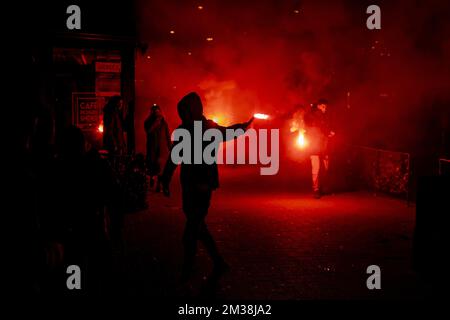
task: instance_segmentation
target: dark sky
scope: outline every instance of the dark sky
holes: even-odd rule
[[[142,106],[137,115],[144,118],[148,110],[145,105],[160,103],[172,127],[177,124],[175,110],[176,102],[186,93],[195,89],[203,96],[207,116],[220,118],[224,123],[244,120],[255,111],[277,115],[323,97],[329,98],[338,126],[354,133],[362,143],[388,148],[408,150],[428,139],[422,132],[430,122],[436,121],[449,108],[450,68],[450,2],[446,1],[278,1],[270,0],[248,1],[189,0],[181,1],[150,1],[138,0],[136,21],[139,40],[148,44],[147,52],[137,55],[136,76],[137,103]],[[366,28],[366,9],[369,4],[378,4],[381,8],[382,30],[373,31]]]

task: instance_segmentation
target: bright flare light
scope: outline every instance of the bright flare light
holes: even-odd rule
[[[296,141],[297,146],[302,149],[306,147],[308,144],[307,140],[305,138],[304,132],[302,129],[301,132],[300,130],[297,138]]]
[[[104,122],[100,123],[97,129],[97,130],[99,133],[103,133],[104,132],[104,128],[103,123]]]
[[[269,115],[260,113],[255,113],[254,116],[254,118],[263,120],[267,120],[269,117]]]
[[[223,119],[221,116],[217,115],[213,115],[208,118],[217,124],[219,124],[219,122],[224,122],[222,121]]]

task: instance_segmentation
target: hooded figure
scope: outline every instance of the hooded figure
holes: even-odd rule
[[[182,281],[188,280],[192,272],[195,257],[197,249],[197,239],[202,242],[214,263],[214,269],[213,274],[218,275],[224,272],[229,268],[219,253],[213,238],[209,232],[205,222],[205,219],[209,209],[212,191],[219,187],[218,170],[216,163],[210,164],[193,164],[192,160],[190,163],[181,163],[181,168],[180,177],[182,189],[182,194],[183,210],[187,219],[183,237],[184,253],[184,260],[182,272]],[[194,145],[204,141],[192,141],[194,134],[194,121],[202,121],[203,132],[209,129],[218,129],[224,137],[226,129],[239,129],[246,130],[253,120],[253,117],[247,122],[227,127],[220,126],[213,121],[205,118],[203,114],[203,108],[201,100],[197,93],[192,92],[181,99],[177,106],[179,116],[182,122],[178,128],[188,130],[191,136],[191,156],[194,157]],[[172,176],[177,165],[172,160],[170,155],[161,178],[165,194],[169,195],[168,187]],[[207,144],[203,144],[202,153],[205,147]],[[172,147],[176,146],[176,141]]]

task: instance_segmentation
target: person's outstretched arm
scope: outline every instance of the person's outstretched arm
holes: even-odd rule
[[[230,126],[225,127],[225,126],[218,125],[218,124],[212,121],[211,121],[213,124],[212,128],[218,129],[222,134],[225,139],[226,137],[226,131],[227,129],[236,130],[241,129],[245,132],[254,120],[254,116],[247,121],[248,122],[234,124]],[[233,138],[237,138],[235,135]]]

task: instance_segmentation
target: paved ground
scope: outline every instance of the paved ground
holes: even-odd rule
[[[415,298],[419,297],[415,276],[411,269],[411,248],[415,209],[407,206],[405,201],[366,193],[341,193],[318,200],[312,199],[310,194],[300,192],[282,182],[271,184],[267,181],[249,182],[252,174],[242,169],[226,169],[222,174],[222,187],[214,194],[208,221],[209,226],[224,256],[233,269],[217,283],[211,283],[205,280],[211,268],[211,264],[203,250],[199,253],[197,273],[189,289],[176,287],[182,253],[181,242],[184,220],[181,212],[178,179],[174,178],[172,198],[167,198],[153,192],[149,193],[149,209],[126,216],[124,253],[118,260],[122,291],[132,294],[144,294],[161,297],[186,296],[205,296],[227,299],[292,299]],[[366,267],[372,264],[380,265],[382,274],[381,281],[382,291],[369,291],[366,287]]]

